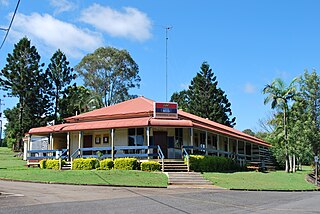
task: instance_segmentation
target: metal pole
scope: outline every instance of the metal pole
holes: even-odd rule
[[[168,30],[172,29],[172,27],[167,27],[165,28],[166,32],[166,73],[165,78],[166,84],[165,88],[166,86],[166,101],[168,101],[167,97],[168,81],[168,47],[167,49],[168,43]]]

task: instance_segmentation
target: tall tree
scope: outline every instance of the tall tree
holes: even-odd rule
[[[300,79],[299,84],[300,82],[300,87],[302,99],[306,104],[305,111],[306,116],[305,123],[305,128],[306,132],[307,140],[310,144],[312,148],[314,155],[318,155],[320,147],[320,77],[314,69],[310,74],[306,69],[304,75]]]
[[[129,88],[139,87],[140,77],[138,74],[139,72],[138,66],[126,50],[119,50],[115,48],[111,47],[101,47],[94,51],[94,53],[86,55],[76,67],[76,71],[83,77],[85,86],[87,86],[98,93],[104,102],[105,107],[132,98],[129,94]]]
[[[228,99],[227,96],[223,90],[217,86],[218,84],[217,78],[214,74],[208,63],[204,62],[201,67],[201,69],[192,80],[188,90],[175,93],[171,96],[171,101],[176,102],[186,111],[204,118],[207,118],[213,121],[232,127],[236,124],[235,121],[236,117],[232,117],[231,104]]]
[[[99,108],[103,107],[103,103],[100,96],[97,95],[94,91],[90,91],[90,90],[82,86],[78,86],[75,85],[67,87],[63,96],[61,99],[60,104],[59,114],[60,114],[62,118],[65,118],[89,111]]]
[[[53,54],[53,55],[51,59],[49,60],[51,61],[46,71],[49,77],[49,78],[53,84],[52,93],[53,94],[55,103],[54,108],[54,119],[56,123],[57,123],[61,122],[61,118],[58,117],[58,113],[60,108],[60,96],[63,95],[65,89],[69,84],[70,86],[71,81],[76,78],[76,76],[73,72],[73,68],[70,67],[65,54],[59,49]]]
[[[14,47],[13,54],[8,54],[6,66],[1,70],[0,77],[0,84],[1,88],[19,99],[18,107],[19,109],[19,130],[16,134],[16,140],[21,140],[25,132],[26,132],[31,128],[35,126],[42,125],[47,117],[50,107],[50,98],[48,95],[48,89],[50,86],[49,80],[41,68],[45,65],[40,63],[40,56],[36,50],[35,46],[31,46],[31,42],[26,38],[22,38]],[[23,123],[26,116],[33,123],[26,126]]]
[[[279,109],[282,111],[283,117],[282,124],[283,122],[283,140],[285,149],[286,167],[286,172],[289,172],[289,168],[288,139],[288,132],[287,134],[288,129],[287,124],[288,120],[288,116],[287,114],[289,110],[289,107],[288,102],[293,99],[296,93],[296,89],[295,85],[296,79],[295,79],[291,82],[289,86],[286,86],[286,85],[282,79],[276,78],[270,85],[266,85],[263,91],[264,94],[268,94],[264,101],[265,105],[266,104],[271,102],[271,108],[274,109]]]

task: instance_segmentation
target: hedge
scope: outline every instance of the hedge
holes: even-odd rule
[[[161,169],[161,164],[159,162],[153,161],[149,161],[147,162],[142,162],[140,166],[142,171],[160,171]]]
[[[114,169],[123,170],[136,170],[140,167],[139,166],[138,162],[136,158],[118,158],[114,160]]]
[[[74,159],[72,163],[72,169],[75,170],[91,170],[99,167],[99,163],[98,159],[94,158],[76,158],[78,159]]]
[[[58,160],[49,159],[45,161],[45,168],[48,169],[52,169],[59,170],[59,160]],[[63,160],[62,159],[61,164],[64,165],[65,161]]]
[[[238,168],[237,164],[231,159],[225,157],[211,156],[194,155],[190,155],[189,161],[190,167],[191,170],[201,172],[218,172],[234,170]]]
[[[46,159],[44,159],[40,161],[39,164],[41,169],[45,169],[46,167]]]
[[[111,170],[113,168],[114,164],[112,160],[113,159],[103,159],[105,160],[101,160],[100,163],[100,169],[103,170]]]

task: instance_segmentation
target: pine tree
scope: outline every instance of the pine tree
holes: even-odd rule
[[[51,94],[53,95],[55,101],[54,110],[54,119],[56,123],[60,123],[62,120],[62,118],[59,118],[58,115],[60,108],[60,98],[64,93],[64,91],[66,88],[76,76],[73,72],[73,68],[69,67],[69,62],[64,54],[60,49],[55,52],[50,60],[51,61],[46,71],[53,86]]]
[[[3,90],[8,91],[8,94],[18,98],[19,102],[17,106],[19,109],[18,119],[19,129],[15,134],[16,140],[21,144],[21,140],[23,136],[30,128],[45,124],[50,112],[50,97],[48,94],[48,89],[50,88],[50,84],[46,75],[41,68],[45,65],[40,63],[40,56],[36,50],[35,46],[31,46],[31,42],[26,38],[22,38],[15,46],[12,54],[8,54],[7,63],[0,73],[0,85]],[[17,121],[7,121],[9,122],[15,122]]]
[[[235,117],[231,118],[232,114],[231,108],[231,104],[228,99],[226,94],[222,89],[218,87],[218,83],[217,78],[214,74],[208,63],[204,62],[201,67],[201,70],[197,74],[192,80],[188,90],[173,94],[171,101],[177,102],[179,106],[183,107],[185,111],[210,120],[232,127],[236,124],[235,121]]]

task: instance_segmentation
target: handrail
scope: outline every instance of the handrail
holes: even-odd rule
[[[160,157],[162,164],[162,172],[164,172],[164,156],[160,146],[159,145],[157,147],[159,159]]]
[[[190,157],[187,151],[183,146],[182,149],[182,154],[183,158],[182,156],[183,160],[185,156],[187,163],[187,169],[189,173],[190,170],[190,164],[189,159]]]
[[[64,149],[60,150],[56,149],[57,150],[51,150],[48,149],[44,150],[29,150],[28,149],[27,154],[38,154],[38,156],[29,156],[28,155],[27,160],[32,160],[49,159],[53,159],[62,158],[62,159],[66,158],[66,156],[65,154],[67,153],[68,149]],[[39,156],[39,153],[42,153],[42,156]],[[44,157],[43,154],[44,153],[46,154]],[[51,154],[49,155],[47,155],[47,153]]]
[[[80,148],[79,148],[73,152],[71,156],[70,155],[71,160],[75,157],[79,156],[78,155],[76,156],[74,155],[78,154],[79,150],[80,152]]]

